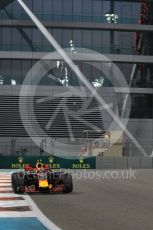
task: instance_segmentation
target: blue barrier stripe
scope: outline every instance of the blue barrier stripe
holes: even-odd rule
[[[5,229],[10,230],[48,230],[37,218],[31,217],[25,218],[27,217],[23,218],[20,217],[16,218],[0,218],[0,230],[7,230]]]

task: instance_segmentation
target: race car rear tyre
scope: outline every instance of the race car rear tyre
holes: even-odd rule
[[[12,188],[15,193],[23,193],[25,192],[24,181],[24,174],[21,172],[17,173],[13,173],[11,177],[12,181]]]
[[[73,191],[73,187],[72,176],[69,174],[63,174],[62,177],[64,188],[63,193],[71,193]]]

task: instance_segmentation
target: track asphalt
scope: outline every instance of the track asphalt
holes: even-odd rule
[[[86,179],[88,178],[77,179],[74,173],[74,191],[70,194],[54,194],[49,195],[45,194],[33,195],[31,197],[45,215],[58,226],[64,230],[153,230],[153,170],[136,170],[136,179],[125,179],[121,178],[113,179]],[[104,177],[104,171],[101,171],[101,176]],[[119,177],[121,177],[121,171],[119,171]]]

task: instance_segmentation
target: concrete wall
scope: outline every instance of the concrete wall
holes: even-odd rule
[[[128,123],[127,128],[132,134],[134,137],[144,149],[148,156],[149,156],[152,154],[153,148],[153,119],[130,119]],[[141,156],[141,154],[139,150],[126,135],[124,135],[124,139],[126,140],[125,148],[125,152],[127,151],[129,154],[129,156]]]
[[[138,169],[142,168],[143,169],[152,169],[153,167],[153,160],[152,158],[144,157],[97,157],[96,160],[96,169],[130,169],[128,168]]]
[[[142,146],[145,150],[148,156],[152,155],[153,147],[153,119],[129,119],[127,127],[128,129],[134,137]],[[69,87],[69,92],[67,87],[39,86],[35,96],[45,96],[56,97],[60,96],[66,92],[68,97],[73,96],[84,96],[80,95],[79,88],[75,87]],[[143,157],[139,150],[132,142],[126,135],[123,135],[123,150],[124,156],[128,156]],[[20,138],[22,137],[16,139],[16,151],[22,148],[28,148],[28,152],[32,153],[39,152],[40,142],[37,147],[32,141],[31,138]],[[115,111],[116,98],[112,88],[99,88],[99,93],[103,98],[107,104],[112,104],[113,111]],[[14,96],[18,96],[20,91],[20,86],[10,86],[0,85],[0,96],[3,95]],[[116,125],[111,125],[113,120],[108,114],[107,110],[102,109],[102,117],[104,125],[105,130],[112,130],[117,131],[121,129]],[[9,137],[0,137],[0,153],[5,154],[10,154],[11,150],[11,143],[13,136]],[[120,146],[116,146],[116,149],[113,149],[113,153],[112,156],[117,156],[122,155],[118,148]],[[33,86],[26,86],[29,93],[29,96],[31,96],[33,91]],[[70,151],[75,154],[74,147],[72,151],[68,143],[64,151]],[[140,93],[144,93],[144,89],[139,89]],[[86,94],[87,98],[90,94],[87,90]],[[79,147],[75,149],[77,153],[79,152]],[[79,144],[82,144],[80,140]]]

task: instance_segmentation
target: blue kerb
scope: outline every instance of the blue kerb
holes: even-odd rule
[[[13,218],[0,218],[0,230],[7,230],[5,229],[10,230],[49,230],[36,218],[31,217],[25,218],[19,217],[15,218],[17,217]]]

